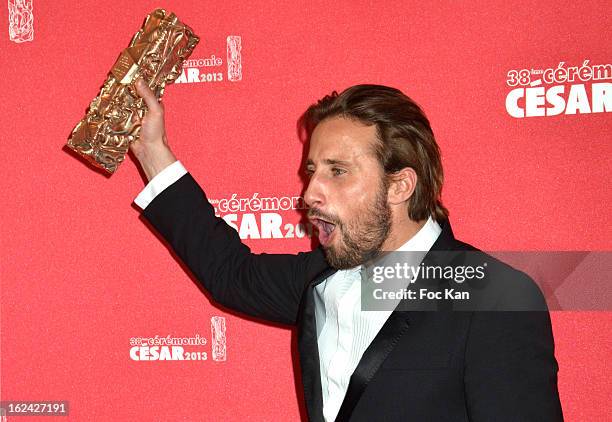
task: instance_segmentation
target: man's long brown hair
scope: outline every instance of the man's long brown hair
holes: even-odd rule
[[[367,125],[376,125],[378,141],[375,147],[375,153],[385,172],[388,177],[408,166],[416,172],[418,179],[415,190],[409,201],[408,216],[415,221],[426,219],[431,215],[434,220],[441,221],[447,219],[448,211],[441,203],[441,193],[443,182],[443,171],[439,149],[429,122],[421,108],[410,98],[397,89],[380,85],[354,85],[339,94],[335,91],[309,107],[298,123],[309,139],[316,126],[323,120],[333,117],[341,117],[355,120]]]

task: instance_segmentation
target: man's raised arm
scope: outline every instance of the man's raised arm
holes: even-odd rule
[[[164,238],[217,302],[255,317],[287,324],[295,324],[305,284],[326,268],[324,256],[321,250],[294,255],[286,254],[253,254],[247,246],[242,243],[236,231],[214,214],[214,210],[201,188],[177,160],[168,145],[164,123],[164,110],[152,91],[141,80],[136,85],[138,94],[145,100],[148,110],[142,121],[140,139],[132,143],[130,148],[138,160],[150,182],[139,197],[145,196],[143,215]]]

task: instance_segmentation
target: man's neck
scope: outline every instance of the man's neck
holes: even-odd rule
[[[424,219],[419,221],[414,221],[407,218],[398,224],[393,224],[389,235],[383,244],[382,249],[384,251],[395,251],[416,235],[423,227],[428,220]]]

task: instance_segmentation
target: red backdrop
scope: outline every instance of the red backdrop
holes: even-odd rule
[[[309,2],[309,6],[262,2],[158,2],[34,1],[33,40],[17,43],[2,35],[1,117],[3,186],[1,276],[1,400],[69,400],[71,420],[299,420],[300,384],[294,381],[292,331],[242,318],[211,303],[142,220],[132,201],[145,184],[131,158],[109,179],[61,149],[75,124],[81,119],[117,57],[149,12],[160,6],[174,12],[202,38],[193,59],[221,58],[221,65],[194,67],[181,83],[168,86],[165,96],[167,128],[172,149],[219,207],[232,198],[278,198],[278,210],[220,209],[219,213],[235,224],[254,251],[293,252],[310,248],[310,239],[302,233],[296,206],[282,207],[282,198],[298,196],[303,191],[298,172],[302,150],[295,132],[296,120],[309,104],[327,93],[358,83],[379,83],[400,88],[424,107],[442,148],[446,177],[443,197],[458,237],[487,250],[611,250],[610,195],[612,89],[609,71],[612,19],[609,2],[416,2]],[[611,312],[552,312],[562,405],[567,421],[605,420],[611,390],[609,369]],[[207,360],[133,360],[130,340],[136,337],[192,337],[197,334],[208,339],[207,345],[186,347],[188,351],[207,352]],[[226,317],[227,360],[212,360],[210,318]],[[227,36],[241,37],[241,81],[227,79]],[[1,21],[10,24],[6,7]]]

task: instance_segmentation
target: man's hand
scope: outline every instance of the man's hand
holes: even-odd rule
[[[141,121],[140,137],[138,140],[131,143],[130,148],[140,163],[146,176],[149,181],[165,168],[177,160],[168,146],[165,132],[163,104],[160,103],[153,92],[141,78],[136,83],[136,90],[138,94],[145,102],[148,109]]]

